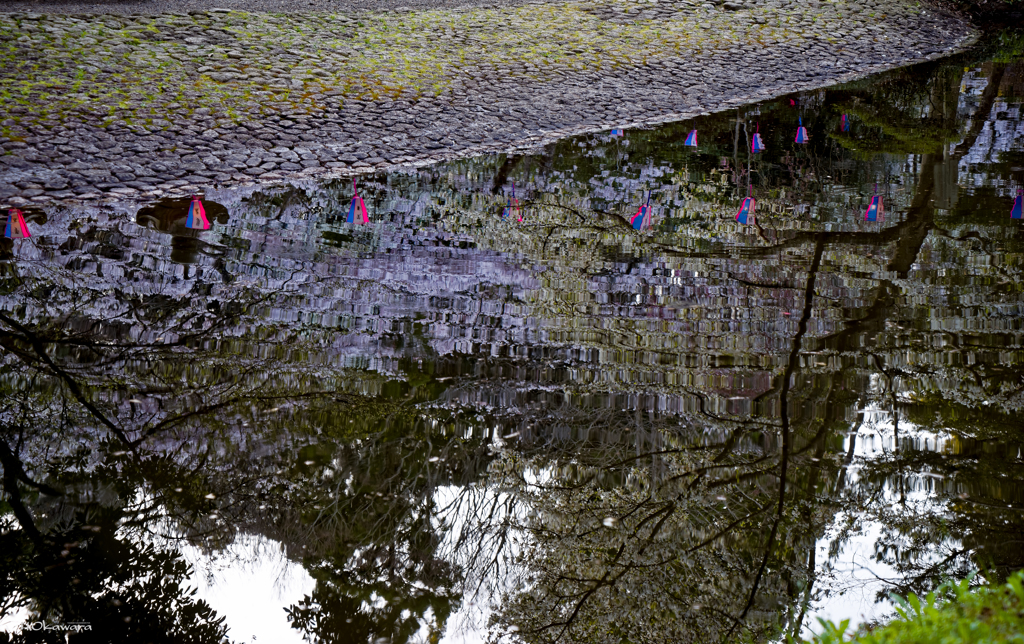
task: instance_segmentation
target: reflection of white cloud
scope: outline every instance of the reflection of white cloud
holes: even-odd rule
[[[295,604],[314,590],[315,582],[302,566],[288,559],[276,542],[250,535],[240,535],[230,547],[213,555],[205,554],[194,548],[182,547],[181,552],[195,567],[190,583],[197,587],[199,598],[206,600],[217,613],[226,618],[225,624],[229,627],[228,638],[239,642],[271,642],[275,644],[298,643],[303,642],[302,633],[290,627],[284,608]]]
[[[906,575],[876,556],[876,545],[885,540],[887,526],[882,522],[860,514],[853,516],[839,511],[826,533],[816,542],[817,578],[821,580],[803,623],[805,636],[811,631],[820,632],[819,618],[839,622],[850,618],[852,628],[863,622],[885,619],[892,615],[892,604],[889,600],[877,601],[879,594],[886,596],[896,582],[906,581]],[[855,485],[865,467],[873,463],[882,463],[893,457],[897,441],[901,450],[944,452],[951,447],[949,434],[933,431],[901,419],[897,427],[890,411],[870,405],[859,410],[862,420],[856,433],[844,437],[843,452],[854,455],[846,471],[848,484]],[[943,476],[918,468],[900,473],[904,478],[900,485],[891,479],[884,483],[879,503],[898,502],[908,511],[914,513],[942,513],[941,494],[949,492]],[[920,557],[917,563],[924,565],[941,561],[943,547],[958,548],[959,542],[949,539],[936,544]],[[882,390],[882,380],[873,376],[871,389],[877,396]]]
[[[480,523],[486,522],[489,515],[491,525],[505,525],[511,503],[514,509],[514,501],[509,494],[484,486],[459,487],[455,486],[442,486],[435,492],[436,507],[448,509],[442,520],[446,527],[442,549],[453,554],[455,560],[468,575],[466,581],[467,589],[481,588],[481,592],[469,590],[464,594],[460,607],[447,621],[441,644],[480,644],[488,640],[488,623],[493,611],[492,601],[501,593],[511,591],[518,575],[508,575],[496,578],[491,574],[479,575],[480,560],[489,561],[497,557],[507,566],[519,555],[521,540],[527,537],[516,529],[507,543],[495,538],[494,532],[482,533]],[[457,542],[464,536],[473,539],[475,533],[479,548],[460,548]],[[504,441],[495,434],[492,442],[496,449],[502,449]],[[522,512],[513,509],[514,515],[523,520]]]
[[[229,627],[228,637],[235,642],[272,642],[276,644],[303,643],[301,632],[290,627],[284,608],[294,604],[313,591],[315,582],[301,565],[289,560],[277,543],[260,537],[241,535],[226,549],[213,554],[204,553],[193,547],[180,544],[179,551],[194,567],[192,577],[183,585],[198,588],[197,597],[207,601],[217,614],[226,618],[225,624]],[[30,616],[28,609],[17,609],[0,619],[0,632],[17,633]]]
[[[23,626],[28,620],[30,616],[29,610],[25,608],[19,608],[10,611],[6,614],[0,617],[0,632],[12,633],[20,632]]]
[[[818,540],[816,547],[816,561],[827,562],[836,578],[843,580],[828,589],[832,592],[809,607],[804,623],[803,635],[822,631],[817,619],[826,619],[837,623],[850,618],[852,628],[861,623],[882,618],[891,612],[891,602],[876,602],[877,593],[888,586],[882,579],[900,579],[900,574],[884,562],[876,561],[874,546],[882,534],[882,525],[871,521],[865,524],[859,532],[851,536],[834,559],[829,559],[830,539],[828,535]],[[847,521],[845,513],[838,513],[834,525],[839,526]]]

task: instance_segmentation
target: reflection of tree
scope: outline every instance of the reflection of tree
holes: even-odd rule
[[[166,642],[222,642],[227,629],[206,602],[194,598],[195,591],[185,586],[190,568],[177,552],[126,535],[135,519],[128,508],[108,499],[86,503],[74,498],[64,484],[62,492],[32,479],[16,452],[25,436],[5,427],[0,443],[0,461],[4,470],[3,488],[6,498],[0,517],[0,589],[6,600],[0,608],[0,617],[19,607],[31,610],[33,618],[60,624],[86,622],[92,630],[79,639]],[[14,637],[14,642],[50,641],[51,633],[28,630]],[[131,485],[113,483],[122,490],[105,490],[107,497],[126,491]],[[40,526],[32,513],[36,512],[46,527]]]
[[[273,463],[259,462],[260,441],[271,440],[286,425],[298,437],[315,433],[309,425],[322,419],[325,409],[341,410],[361,397],[348,393],[346,371],[275,358],[286,345],[289,358],[308,355],[322,339],[301,343],[247,313],[267,297],[240,287],[229,300],[118,300],[77,287],[72,280],[54,279],[44,290],[39,279],[7,282],[25,307],[17,314],[0,312],[0,341],[6,349],[0,369],[0,388],[8,404],[0,415],[6,518],[3,534],[5,583],[13,599],[5,609],[23,605],[41,619],[86,620],[105,636],[156,641],[220,641],[226,629],[205,603],[196,600],[184,584],[190,569],[173,548],[162,547],[165,532],[204,548],[225,544],[243,523],[223,524],[223,517],[251,512],[268,484],[263,472]],[[259,427],[262,440],[239,443],[237,436],[248,427]],[[91,317],[101,307],[109,313],[103,320]],[[210,336],[227,343],[208,345]]]
[[[488,451],[477,441],[452,440],[429,430],[430,421],[415,415],[393,414],[387,420],[383,432],[331,451],[331,466],[306,474],[293,472],[291,494],[276,523],[279,530],[269,533],[298,549],[317,583],[314,592],[287,610],[293,625],[318,641],[339,642],[409,641],[426,626],[432,637],[440,636],[449,617],[460,602],[463,576],[444,533],[453,530],[451,505],[463,500],[489,459]],[[454,487],[455,500],[446,503],[439,499],[439,490]]]
[[[0,369],[0,385],[10,405],[2,414],[4,488],[10,510],[2,537],[13,545],[4,569],[18,605],[45,619],[92,620],[94,630],[113,619],[97,606],[129,625],[103,632],[144,635],[158,628],[174,641],[218,641],[226,631],[222,621],[184,585],[190,570],[173,547],[175,540],[211,550],[227,545],[237,532],[256,532],[281,540],[319,582],[315,593],[289,611],[294,625],[312,638],[343,641],[408,640],[426,626],[439,633],[459,599],[460,572],[444,542],[446,509],[435,500],[439,486],[467,487],[479,476],[488,456],[478,442],[445,435],[449,424],[466,425],[460,414],[439,410],[420,417],[414,405],[436,398],[445,387],[429,373],[407,363],[405,382],[357,372],[324,359],[309,360],[331,346],[333,330],[313,327],[302,333],[266,322],[260,308],[290,296],[232,284],[222,286],[217,298],[114,298],[79,287],[73,277],[56,272],[47,284],[39,278],[8,283],[25,308],[0,314],[0,340],[7,351]],[[414,333],[402,339],[408,351],[423,358]],[[374,399],[352,390],[377,384],[380,394]],[[46,571],[55,556],[66,579]]]
[[[565,461],[530,460],[508,469],[516,474],[516,493],[529,500],[537,515],[520,526],[532,539],[521,559],[523,592],[510,592],[498,621],[505,626],[516,625],[527,641],[653,641],[658,640],[715,641],[731,631],[744,611],[750,619],[742,628],[749,634],[771,629],[775,607],[787,601],[786,571],[794,572],[789,556],[780,557],[768,532],[777,519],[782,518],[781,533],[805,547],[806,543],[793,528],[792,510],[783,505],[780,517],[774,510],[778,455],[765,453],[752,444],[740,444],[742,455],[729,456],[726,444],[740,429],[711,434],[720,440],[709,445],[707,433],[670,431],[655,418],[642,429],[623,419],[609,419],[608,434],[630,431],[634,438],[622,440],[622,447],[592,450],[584,457],[565,456]],[[761,553],[768,553],[766,579],[755,579]],[[529,483],[532,478],[554,476],[549,483]],[[627,456],[639,447],[642,457]],[[661,443],[657,450],[645,438]]]
[[[910,451],[900,433],[900,417],[908,412],[906,399],[928,392],[960,398],[950,417],[931,418],[926,424],[975,440],[978,432],[954,420],[985,404],[1020,410],[1021,388],[1016,360],[1008,368],[951,370],[926,362],[936,353],[927,328],[929,309],[917,310],[906,302],[928,292],[934,273],[913,274],[938,244],[949,244],[946,262],[965,257],[980,236],[936,229],[934,218],[934,178],[940,163],[954,163],[971,146],[982,125],[976,122],[959,148],[943,157],[927,154],[919,158],[919,182],[902,220],[881,230],[835,233],[816,231],[787,233],[777,242],[742,254],[785,264],[784,254],[794,250],[811,259],[802,319],[793,340],[795,348],[750,422],[772,437],[777,452],[756,452],[748,463],[724,462],[696,458],[703,446],[697,440],[667,449],[662,445],[679,439],[680,431],[658,427],[658,440],[646,444],[638,437],[596,453],[583,453],[576,443],[561,456],[510,462],[519,494],[537,514],[520,525],[537,546],[523,557],[522,592],[510,592],[497,623],[517,627],[528,641],[639,641],[667,639],[720,641],[737,629],[770,632],[784,624],[798,631],[816,574],[812,542],[833,511],[841,509],[859,518],[833,540],[833,553],[864,518],[885,527],[877,555],[901,573],[896,590],[926,590],[947,576],[994,565],[1004,572],[1022,564],[1011,548],[997,546],[1020,529],[1018,510],[991,507],[1014,496],[999,481],[1015,469],[987,455],[986,467],[967,473],[963,458],[979,459],[982,450],[957,448],[955,454]],[[873,399],[862,379],[874,371],[889,383],[882,399],[891,415],[898,450],[861,466],[855,485],[847,479],[848,465],[835,473],[826,465],[831,438],[849,429],[849,409]],[[842,279],[842,261],[869,250],[892,276],[878,280],[857,308],[843,313],[846,321],[831,330],[819,323],[805,341],[810,356],[801,356],[800,340],[811,322],[827,317],[829,304],[815,295],[814,276],[822,270],[825,285]],[[576,244],[568,252],[577,262],[601,242],[583,238],[569,215],[559,224],[563,204],[538,203],[533,220],[544,232],[515,245],[550,248],[552,234]],[[1006,334],[989,335],[984,347],[975,334],[946,331],[942,342],[964,353],[963,360],[1006,364]],[[915,90],[904,86],[902,99],[881,103],[914,112],[919,91],[948,104],[953,68],[944,68]],[[609,441],[626,432],[620,423],[588,417],[545,419],[575,436],[586,426],[610,424]],[[754,292],[793,290],[795,279],[776,282],[738,277],[753,271],[737,268],[728,272],[734,282]],[[912,128],[927,144],[959,133],[954,102],[930,133]],[[713,512],[718,495],[700,495],[703,469],[718,470],[729,515]],[[760,478],[774,481],[779,504],[750,504],[745,483]],[[926,503],[907,500],[906,487],[933,490],[920,481],[952,479],[962,480]],[[690,248],[671,246],[658,239],[649,246],[653,262],[702,257]],[[997,485],[1002,491],[990,500],[977,491],[963,492],[965,482],[982,487]],[[668,470],[668,482],[688,481],[684,494],[653,474],[655,464]],[[979,113],[985,114],[995,95],[996,77],[982,97]],[[902,354],[910,350],[925,358],[923,368],[912,368]],[[722,445],[738,442],[750,427],[725,432]],[[912,119],[887,115],[891,127],[912,127]],[[554,318],[578,315],[570,306],[549,309]],[[1002,296],[986,288],[978,302],[1004,301]],[[651,460],[651,473],[621,466]],[[772,607],[791,606],[788,618],[773,614]],[[715,426],[707,417],[694,417],[693,426]],[[809,368],[821,356],[827,360],[825,369]],[[788,487],[796,497],[788,509],[784,501]],[[937,399],[914,403],[929,411]],[[855,438],[851,436],[847,464],[853,460]],[[791,450],[814,457],[787,459]],[[738,551],[746,558],[744,567],[734,563]],[[984,246],[999,247],[992,239],[979,238]],[[1001,426],[998,414],[988,414],[987,420]],[[974,380],[977,388],[953,385]],[[891,328],[911,329],[901,337]],[[804,534],[802,554],[795,548]],[[806,592],[797,605],[798,588]]]
[[[860,149],[912,152],[915,171],[900,172],[887,223],[862,225],[858,190],[905,160],[892,155],[863,162],[834,138],[820,136],[798,151],[790,142],[796,112],[781,101],[760,115],[770,152],[746,163],[738,154],[741,122],[711,115],[699,125],[712,143],[698,153],[680,148],[682,125],[630,134],[630,145],[588,137],[551,146],[543,156],[467,161],[419,174],[390,176],[365,194],[384,223],[354,229],[339,224],[350,186],[253,194],[231,217],[239,230],[202,238],[203,253],[183,273],[136,250],[162,237],[93,225],[42,251],[49,261],[5,263],[0,318],[4,521],[6,587],[36,613],[76,617],[93,610],[77,587],[132,607],[134,623],[198,638],[218,636],[218,618],[187,598],[173,539],[215,551],[239,533],[261,534],[280,543],[316,580],[316,588],[287,614],[309,640],[400,641],[441,634],[469,591],[504,594],[494,622],[530,641],[729,641],[798,631],[815,600],[837,588],[814,546],[827,534],[833,556],[869,520],[885,527],[877,555],[898,570],[897,588],[915,591],[971,567],[1020,565],[1013,537],[1020,527],[1009,484],[1020,467],[1002,447],[1019,443],[1020,367],[1015,347],[1019,234],[935,218],[933,200],[982,124],[964,128],[950,107],[958,62],[921,82],[903,83],[898,72],[882,88],[855,85],[816,95],[818,125],[852,103]],[[753,181],[766,207],[758,235],[733,223],[736,176]],[[624,217],[640,188],[654,188],[662,219],[652,232],[634,233]],[[515,178],[529,214],[523,223],[499,220],[495,194]],[[893,433],[893,450],[858,458],[857,441],[868,431]],[[949,438],[941,453],[920,444],[924,428]],[[96,578],[81,577],[68,559],[90,562]],[[182,622],[152,604],[160,596],[175,605]],[[124,279],[89,274],[97,260]],[[915,126],[927,103],[929,132]],[[146,572],[129,581],[125,561]],[[961,131],[967,138],[958,149],[946,146]]]
[[[1020,408],[1020,385],[1008,382],[1018,378],[1017,359],[1008,363],[999,334],[979,336],[966,329],[941,333],[943,344],[954,348],[943,357],[935,354],[936,335],[919,321],[919,313],[907,303],[926,291],[930,300],[939,300],[931,289],[885,280],[858,324],[829,339],[828,345],[845,352],[867,345],[873,364],[884,377],[886,398],[893,417],[894,452],[867,464],[857,487],[843,492],[851,502],[885,529],[876,547],[879,557],[903,575],[892,583],[898,593],[929,591],[945,578],[960,576],[978,568],[1004,575],[1024,564],[1018,556],[1010,556],[996,544],[1020,530],[1020,516],[972,507],[986,502],[984,489],[1009,473],[999,457],[964,446],[978,439],[992,440],[990,433],[979,427],[1006,427],[1006,411]],[[905,281],[917,262],[941,262],[941,257],[955,258],[993,243],[977,232],[953,234],[935,226],[933,190],[942,165],[955,164],[975,143],[996,97],[1004,66],[996,65],[977,106],[978,117],[953,151],[944,146],[942,155],[922,154],[918,190],[907,213],[907,229],[887,268]],[[956,101],[948,97],[957,80],[944,68],[934,76],[941,91],[931,91],[931,120],[940,119],[945,125],[924,124],[939,139],[943,127],[956,130]],[[952,448],[940,453],[919,445],[899,434],[900,417],[953,434]],[[924,504],[907,499],[910,492],[929,489],[935,498]],[[954,369],[932,362],[934,356],[943,362],[951,357],[966,364]],[[1003,298],[995,290],[988,288],[979,302],[997,302]],[[942,280],[933,271],[920,275],[921,283],[941,284]],[[974,315],[975,306],[959,305],[958,317]],[[975,361],[994,366],[987,374],[969,365]],[[997,260],[979,272],[1005,272]],[[959,278],[975,284],[979,279],[966,269]],[[962,418],[985,417],[984,423],[965,424]],[[1012,432],[995,440],[1020,440]],[[921,357],[912,363],[907,362],[908,351]]]
[[[226,321],[187,306],[168,314],[155,305],[148,320],[156,334],[176,334],[176,341],[138,342],[115,339],[119,322],[146,317],[146,306],[132,307],[128,315],[90,321],[78,313],[94,304],[82,291],[69,291],[56,281],[44,291],[30,291],[24,286],[40,287],[38,280],[7,283],[22,292],[31,319],[21,321],[0,312],[0,340],[7,351],[0,366],[0,389],[9,404],[0,416],[0,458],[9,513],[2,537],[6,541],[4,569],[14,606],[27,607],[37,619],[89,622],[97,636],[140,641],[222,641],[226,629],[220,619],[184,585],[190,570],[177,551],[157,545],[148,534],[153,519],[163,515],[195,528],[188,536],[201,541],[211,522],[197,517],[210,513],[209,486],[186,490],[189,480],[199,478],[185,458],[168,458],[146,440],[155,435],[163,441],[247,397],[239,389],[224,385],[224,398],[217,400],[216,390],[197,410],[183,410],[174,403],[175,397],[216,385],[217,375],[197,373],[187,364],[168,364],[168,358],[195,337],[189,326],[217,329]],[[167,497],[177,497],[177,504],[161,504]]]
[[[506,626],[516,625],[528,641],[723,641],[740,628],[746,636],[763,637],[781,627],[777,609],[792,603],[796,593],[810,583],[806,563],[825,514],[800,508],[813,490],[806,475],[793,481],[792,498],[788,498],[790,459],[806,454],[818,441],[812,417],[793,427],[789,406],[803,339],[813,307],[816,280],[825,246],[819,241],[808,269],[800,318],[787,363],[772,391],[778,398],[779,418],[737,422],[705,413],[693,418],[691,432],[669,429],[666,418],[630,421],[620,418],[556,417],[555,422],[578,434],[580,425],[600,426],[609,440],[590,451],[571,443],[562,463],[539,457],[510,468],[515,486],[537,509],[536,517],[522,526],[535,543],[523,561],[525,594],[512,593],[499,620]]]

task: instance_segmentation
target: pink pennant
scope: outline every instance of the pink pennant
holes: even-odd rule
[[[191,229],[202,230],[206,230],[210,228],[210,224],[205,214],[205,209],[198,195],[192,195],[186,222],[186,226]]]
[[[9,212],[8,218],[5,230],[5,237],[10,239],[21,238],[27,238],[32,237],[30,233],[21,211],[13,207]]]
[[[880,221],[884,221],[884,215],[883,198],[877,194],[877,184],[875,184],[875,193],[870,200],[867,208],[865,212],[865,221],[873,222]]]
[[[799,120],[799,126],[795,137],[793,142],[800,144],[805,144],[809,142],[809,137],[808,133],[806,129],[802,124],[802,116]]]
[[[353,184],[354,196],[351,202],[347,219],[347,223],[358,223],[367,224],[369,221],[367,210],[364,201],[358,194],[356,181],[353,177]]]

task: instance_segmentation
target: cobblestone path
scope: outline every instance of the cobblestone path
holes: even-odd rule
[[[969,25],[913,2],[786,1],[724,2],[598,0],[589,2],[545,2],[497,7],[380,12],[273,14],[215,10],[191,14],[111,15],[0,14],[0,206],[109,199],[142,201],[227,185],[343,175],[400,164],[417,164],[492,151],[525,148],[584,131],[675,120],[799,90],[814,88],[918,60],[936,58],[966,45],[975,36]]]

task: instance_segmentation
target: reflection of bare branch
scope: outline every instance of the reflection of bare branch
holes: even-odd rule
[[[0,313],[0,320],[22,333],[24,339],[28,341],[35,351],[36,355],[64,382],[74,397],[99,421],[105,426],[127,446],[131,447],[132,443],[122,430],[117,426],[85,396],[76,380],[71,377],[67,372],[56,365],[50,357],[42,343],[26,328],[5,314]]]

